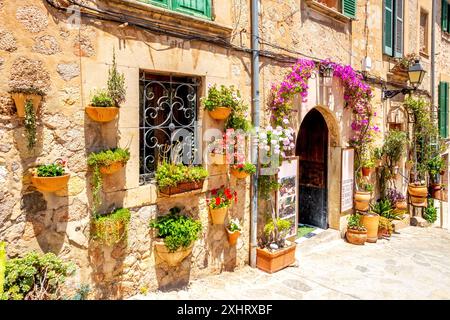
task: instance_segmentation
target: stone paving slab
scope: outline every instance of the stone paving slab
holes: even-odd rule
[[[447,230],[436,228],[424,228],[408,227],[395,234],[388,240],[380,240],[374,244],[367,243],[363,246],[350,245],[341,239],[318,243],[317,250],[311,249],[312,242],[307,244],[308,250],[302,251],[302,244],[297,247],[298,266],[290,267],[271,275],[247,266],[235,272],[229,272],[192,281],[187,289],[167,292],[153,292],[146,295],[138,295],[130,299],[205,299],[255,300],[324,299],[450,299],[450,234]]]

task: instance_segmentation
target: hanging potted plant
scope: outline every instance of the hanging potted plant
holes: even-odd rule
[[[408,184],[408,192],[410,196],[411,202],[412,205],[416,207],[427,207],[427,196],[428,194],[427,187],[424,180],[420,180],[422,181],[416,181]]]
[[[442,188],[440,182],[440,176],[445,164],[444,163],[444,159],[439,155],[437,155],[427,161],[427,166],[428,172],[430,179],[430,194],[432,198],[439,199],[441,196],[441,190]]]
[[[209,87],[208,96],[202,100],[203,105],[205,110],[208,110],[209,115],[214,119],[219,120],[224,120],[228,118],[234,109],[236,109],[241,103],[241,98],[239,90],[236,90],[234,86],[227,87],[223,85],[221,85],[219,90],[215,84]]]
[[[375,162],[371,159],[367,159],[361,163],[362,167],[361,169],[362,171],[362,175],[366,177],[368,177],[370,174],[372,169],[375,165]]]
[[[34,114],[37,114],[39,106],[45,93],[42,90],[32,87],[28,88],[15,88],[10,91],[11,96],[14,101],[17,111],[18,117],[25,118],[26,114],[25,106],[26,102],[30,100],[32,104]]]
[[[31,178],[32,183],[38,190],[46,192],[54,192],[62,189],[66,187],[69,179],[71,175],[65,172],[65,168],[66,160],[59,159],[52,164],[40,165],[35,168],[31,170],[32,175]]]
[[[100,191],[102,187],[102,174],[106,175],[110,175],[120,170],[127,162],[130,158],[130,154],[128,149],[123,149],[118,147],[97,152],[92,152],[88,157],[87,161],[88,165],[92,168],[93,172],[92,179],[92,188],[93,186],[92,194],[94,202],[94,211],[101,203],[100,195]]]
[[[242,229],[242,228],[238,219],[232,219],[228,225],[226,229],[228,237],[228,241],[230,245],[231,246],[237,245],[236,244],[238,239],[241,233]]]
[[[367,183],[362,183],[361,186],[361,190],[357,190],[355,193],[354,197],[355,209],[359,211],[367,211],[369,210],[369,206],[372,196],[372,192],[374,188],[373,184]]]
[[[157,238],[154,242],[154,248],[157,256],[172,267],[179,265],[183,260],[191,254],[193,247],[195,241],[199,238],[202,228],[201,222],[190,217],[180,214],[181,208],[175,207],[170,209],[169,214],[158,217],[150,222],[149,227],[157,230]]]
[[[207,199],[207,203],[208,205],[211,218],[213,224],[224,224],[224,222],[228,209],[234,201],[237,202],[237,193],[228,188],[224,188],[222,185],[219,189],[215,189],[211,190],[211,198]]]
[[[254,164],[250,163],[242,163],[240,164],[234,164],[230,166],[230,170],[232,175],[237,178],[240,179],[244,179],[248,177],[250,175],[252,175],[256,173],[256,167]]]
[[[126,239],[128,226],[130,219],[131,215],[129,209],[121,208],[117,209],[110,213],[105,215],[95,214],[92,220],[92,236],[93,240],[105,245],[110,246],[114,245]]]
[[[208,171],[202,167],[192,166],[186,166],[180,163],[170,163],[164,162],[159,164],[155,175],[158,186],[159,193],[169,196],[195,190],[202,190],[204,181],[208,176]]]
[[[357,245],[364,245],[367,239],[367,230],[361,223],[361,216],[358,214],[351,214],[348,219],[346,235],[346,239],[349,243]]]
[[[259,246],[257,249],[257,267],[265,272],[272,273],[276,272],[294,263],[295,263],[295,256],[296,244],[286,240],[286,238],[291,228],[291,223],[290,221],[277,218],[276,220],[271,220],[265,225],[263,233],[259,240]]]
[[[405,210],[407,209],[407,205],[406,198],[403,194],[396,190],[396,189],[391,188],[387,190],[386,197],[390,202],[390,203],[394,205],[397,210]]]

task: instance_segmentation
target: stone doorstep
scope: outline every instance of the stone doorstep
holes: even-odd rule
[[[410,226],[410,215],[406,214],[405,214],[403,219],[401,220],[394,220],[392,223],[394,230],[394,232],[398,232],[400,230]]]
[[[303,241],[297,245],[296,258],[299,258],[298,254],[301,254],[303,256],[317,250],[319,246],[327,244],[335,240],[340,240],[342,239],[340,231],[332,229],[327,229],[315,234],[315,236]]]

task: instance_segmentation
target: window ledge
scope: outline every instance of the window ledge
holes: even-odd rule
[[[337,11],[323,4],[318,2],[315,0],[305,0],[306,3],[310,8],[323,14],[329,16],[338,21],[343,23],[347,23],[351,21],[352,19]]]
[[[154,23],[158,26],[161,26],[163,30],[185,32],[193,35],[198,34],[200,30],[204,34],[214,36],[229,37],[233,29],[230,27],[216,22],[162,8],[146,3],[135,0],[102,0],[112,7],[120,10],[120,13],[122,13]]]

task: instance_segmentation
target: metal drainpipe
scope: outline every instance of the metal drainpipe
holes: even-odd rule
[[[252,119],[254,128],[258,133],[260,122],[260,108],[259,75],[259,0],[251,0],[251,16],[252,38]],[[251,218],[250,235],[251,246],[250,251],[250,266],[254,268],[256,265],[257,231],[258,203],[258,179],[259,173],[257,169],[256,175],[253,175],[252,182]],[[258,166],[258,155],[257,140],[254,136],[251,147],[251,158],[253,163]]]

